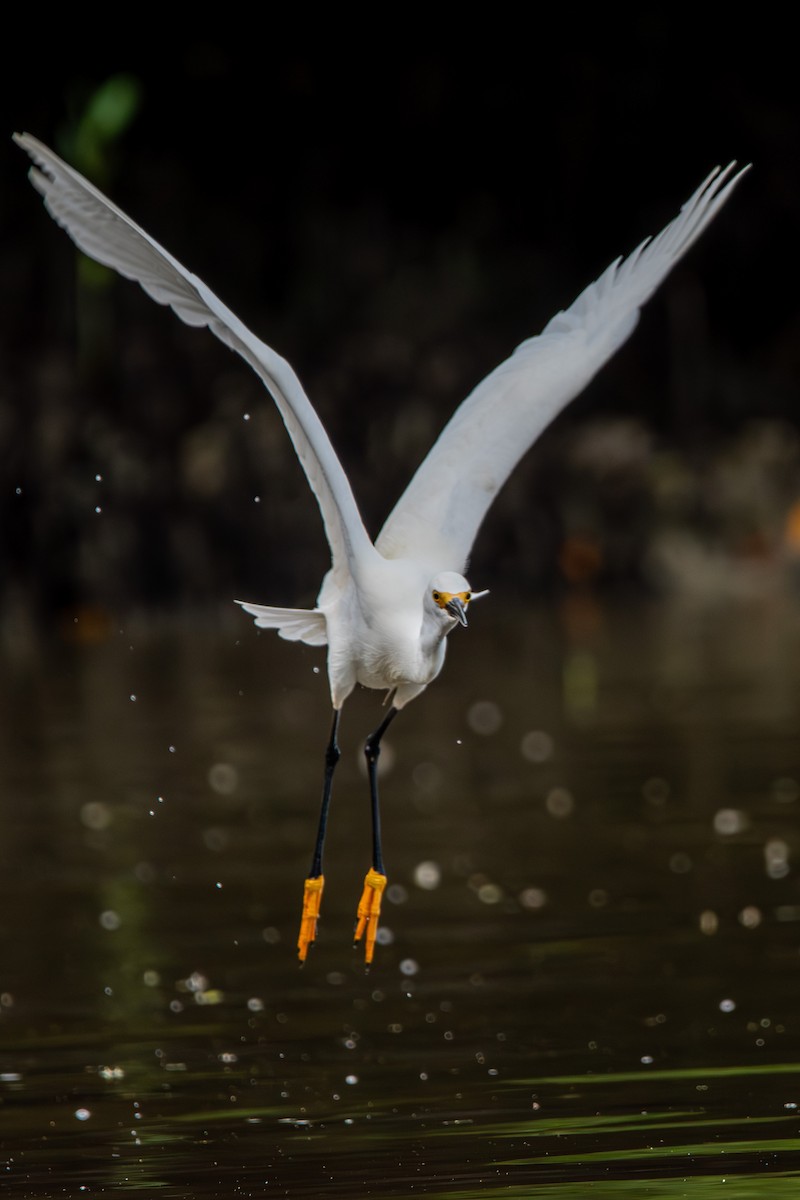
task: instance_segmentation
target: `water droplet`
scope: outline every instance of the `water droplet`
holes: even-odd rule
[[[500,708],[495,702],[488,700],[483,700],[472,703],[467,713],[467,721],[471,729],[476,733],[483,736],[489,736],[497,732],[502,725],[503,717]]]
[[[97,831],[107,828],[113,822],[113,812],[103,801],[88,801],[81,806],[80,817],[81,822],[86,828]]]
[[[670,797],[670,785],[666,780],[660,777],[653,777],[646,780],[642,787],[642,793],[644,798],[647,802],[655,807],[664,805]]]
[[[724,808],[717,811],[713,820],[713,825],[715,832],[723,836],[731,836],[742,832],[748,828],[749,820],[746,813],[740,810],[729,808]]]
[[[423,861],[416,866],[413,877],[416,885],[425,890],[433,890],[438,887],[441,881],[441,869],[438,863],[431,861]]]
[[[490,882],[484,882],[477,890],[478,899],[482,902],[490,905],[498,903],[502,900],[503,896],[502,890],[497,884]]]
[[[762,919],[762,913],[758,907],[751,905],[742,909],[738,916],[739,923],[745,928],[751,929],[760,926]]]
[[[572,794],[566,789],[562,787],[556,787],[551,790],[546,798],[545,803],[546,808],[549,814],[554,817],[560,819],[564,819],[572,814],[575,804]]]
[[[717,914],[712,910],[705,910],[700,914],[699,921],[699,928],[702,933],[709,936],[714,934],[718,931],[719,922]]]
[[[554,745],[552,737],[546,732],[539,730],[527,732],[523,737],[520,746],[522,756],[527,760],[534,763],[542,763],[546,761],[552,756]]]
[[[217,794],[227,796],[231,795],[236,791],[238,784],[238,772],[232,764],[224,762],[219,762],[212,765],[208,772],[208,781],[210,786]]]

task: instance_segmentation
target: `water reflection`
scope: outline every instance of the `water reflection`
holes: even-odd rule
[[[383,941],[370,976],[350,947],[353,915],[369,853],[369,827],[359,739],[374,723],[375,697],[355,696],[344,717],[344,757],[333,807],[322,937],[304,971],[293,956],[299,903],[314,827],[328,700],[320,655],[244,629],[147,636],[127,630],[99,643],[62,645],[10,665],[0,686],[4,943],[0,972],[0,1136],[8,1195],[93,1194],[124,1188],[168,1195],[476,1195],[493,1188],[507,1195],[718,1195],[779,1197],[797,1186],[800,1076],[797,1018],[800,947],[796,814],[800,794],[798,618],[792,606],[775,600],[711,613],[670,606],[602,610],[584,603],[553,614],[494,610],[491,634],[477,626],[453,647],[446,674],[394,729],[383,819],[390,878]]]

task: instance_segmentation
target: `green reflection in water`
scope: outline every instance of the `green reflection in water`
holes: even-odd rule
[[[590,1073],[581,1075],[550,1076],[534,1080],[520,1081],[532,1086],[576,1084],[588,1088],[594,1083],[605,1085],[613,1083],[641,1083],[645,1081],[706,1079],[757,1076],[765,1075],[800,1074],[800,1062],[774,1063],[762,1066],[755,1065],[747,1066],[712,1067],[688,1069],[656,1069],[634,1072],[611,1072],[594,1075]]]
[[[786,1200],[796,1196],[799,1176],[793,1172],[761,1173],[708,1176],[687,1175],[680,1178],[641,1178],[587,1181],[578,1183],[558,1183],[514,1185],[503,1186],[497,1190],[507,1200],[528,1200],[532,1197],[540,1196],[558,1200],[587,1200],[591,1197],[599,1197],[603,1200],[620,1197],[640,1197],[644,1200],[755,1200]],[[486,1190],[469,1189],[465,1190],[436,1192],[441,1200],[474,1200],[477,1196],[486,1194]]]

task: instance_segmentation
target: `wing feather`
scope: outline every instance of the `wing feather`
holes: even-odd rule
[[[679,215],[655,238],[642,242],[626,259],[617,259],[565,310],[553,317],[540,335],[527,340],[480,383],[455,412],[390,515],[376,541],[376,548],[389,559],[411,555],[429,562],[432,570],[465,570],[473,541],[492,501],[518,461],[554,417],[575,397],[631,334],[638,320],[640,309],[721,208],[749,166],[734,174],[735,162],[722,170],[716,167],[684,205]]]
[[[277,630],[281,638],[290,641],[302,641],[309,645],[322,646],[327,644],[327,626],[324,614],[318,610],[305,610],[265,606],[237,600],[243,609],[255,618],[255,624],[259,627]]]
[[[187,325],[205,326],[246,361],[260,377],[276,403],[321,512],[331,551],[334,570],[356,571],[359,562],[374,556],[374,549],[364,527],[348,481],[323,426],[289,363],[249,331],[197,276],[190,272],[88,181],[27,132],[13,137],[41,169],[31,168],[29,175],[34,187],[42,194],[48,212],[84,253],[139,284],[157,303],[169,306]]]

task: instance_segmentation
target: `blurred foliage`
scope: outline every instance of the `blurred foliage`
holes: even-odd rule
[[[136,117],[142,101],[142,84],[133,74],[123,73],[109,78],[90,94],[83,110],[74,121],[61,129],[58,140],[59,150],[72,165],[104,188],[109,182],[109,149],[122,137]]]
[[[71,123],[61,128],[58,139],[59,151],[67,161],[103,189],[111,188],[113,181],[113,148],[134,120],[141,104],[142,88],[140,81],[129,73],[112,76],[90,94],[82,110]],[[91,304],[91,292],[101,291],[109,287],[114,273],[91,258],[78,252],[78,281],[77,304],[82,307]],[[85,358],[92,354],[91,343],[108,330],[95,314],[83,312],[77,315],[81,332],[81,355]]]

